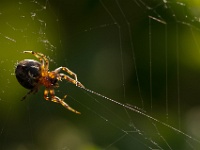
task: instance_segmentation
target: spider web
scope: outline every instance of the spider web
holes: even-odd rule
[[[40,0],[27,1],[2,1],[0,7],[0,18],[1,22],[0,35],[1,50],[0,61],[1,66],[0,109],[0,149],[53,149],[58,150],[89,149],[100,150],[98,149],[115,150],[150,149],[169,150],[182,149],[187,150],[200,148],[199,116],[200,112],[199,101],[200,97],[199,92],[199,54],[200,50],[198,42],[199,38],[199,2],[195,1],[137,0],[87,0],[81,2]],[[50,71],[60,66],[66,66],[77,74],[79,81],[85,85],[86,89],[79,88],[64,81],[60,82],[60,86],[56,91],[56,95],[60,97],[67,94],[66,102],[72,107],[83,114],[79,115],[75,114],[65,109],[60,105],[43,100],[43,87],[37,94],[28,96],[24,102],[19,101],[28,91],[18,84],[14,74],[15,64],[22,59],[35,58],[28,54],[20,53],[25,50],[31,50],[43,53],[48,56],[50,63]]]

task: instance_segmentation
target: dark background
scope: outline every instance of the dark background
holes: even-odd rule
[[[0,42],[1,46],[0,65],[0,94],[0,149],[15,149],[19,150],[34,149],[62,150],[66,149],[81,150],[90,150],[107,149],[111,150],[154,149],[195,149],[200,147],[198,139],[200,134],[199,125],[199,101],[200,97],[199,90],[200,72],[199,43],[198,3],[178,2],[169,1],[165,3],[159,0],[155,1],[110,0],[106,1],[93,0],[71,1],[45,1],[39,0],[37,1],[1,1],[0,8]],[[37,94],[28,96],[24,102],[19,101],[28,91],[19,85],[15,77],[14,70],[17,62],[23,59],[37,59],[30,55],[21,53],[25,50],[31,50],[43,53],[50,59],[50,71],[60,66],[66,66],[77,74],[78,80],[88,88],[114,100],[134,108],[137,107],[142,113],[146,113],[149,117],[125,108],[96,95],[85,91],[65,81],[60,82],[60,87],[55,90],[57,96],[62,97],[67,94],[66,103],[83,114],[77,115],[67,110],[62,106],[52,102],[48,102],[43,99],[44,86]],[[152,120],[151,116],[159,121]]]

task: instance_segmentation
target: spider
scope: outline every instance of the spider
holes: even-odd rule
[[[64,99],[68,96],[66,95],[61,99],[55,95],[54,87],[55,88],[59,87],[58,86],[58,81],[62,81],[62,79],[64,79],[73,84],[74,84],[79,87],[84,88],[84,87],[77,79],[77,75],[66,67],[61,67],[57,68],[53,71],[49,71],[49,62],[47,58],[44,54],[36,52],[30,51],[23,51],[23,53],[29,53],[34,55],[34,56],[40,60],[40,62],[36,61],[37,60],[27,59],[23,60],[18,63],[15,70],[15,74],[18,81],[23,87],[30,90],[22,99],[22,100],[26,99],[27,96],[32,93],[35,94],[38,90],[41,85],[45,86],[44,95],[44,99],[50,101],[55,102],[60,104],[69,110],[77,114],[81,113],[72,108],[66,103],[65,104]],[[60,73],[60,71],[64,71],[74,78],[72,78],[67,75]],[[48,96],[49,94],[50,92],[50,97]]]

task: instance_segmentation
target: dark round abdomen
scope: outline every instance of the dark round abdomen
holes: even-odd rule
[[[28,89],[33,89],[38,83],[41,71],[41,63],[37,61],[29,59],[27,59],[20,61],[17,65],[15,70],[15,74],[18,81],[22,86]]]

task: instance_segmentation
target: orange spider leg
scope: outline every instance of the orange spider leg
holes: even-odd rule
[[[41,53],[36,53],[43,58],[45,62],[45,67],[46,71],[48,71],[49,65],[49,61],[45,55]]]
[[[44,94],[44,98],[47,100],[54,102],[59,103],[67,109],[77,114],[79,114],[81,113],[72,108],[66,103],[65,104],[64,100],[67,96],[66,94],[63,98],[63,99],[58,98],[60,97],[55,96],[55,91],[52,89],[45,89]],[[51,97],[52,98],[48,97],[48,94],[50,92]]]
[[[78,81],[77,76],[77,75],[66,67],[60,67],[56,69],[55,70],[54,72],[58,73],[62,70],[66,72],[70,75],[74,77],[74,79],[73,79],[68,76],[64,74],[60,74],[61,76],[61,77],[74,84],[77,86],[83,87],[84,89],[84,86]]]
[[[49,63],[49,62],[45,55],[41,53],[30,51],[23,51],[24,53],[28,53],[32,54],[37,58],[39,59],[42,64],[42,70],[48,71]]]
[[[84,87],[79,81],[75,80],[72,78],[62,73],[60,73],[61,78],[66,80],[71,83],[76,85],[77,86],[84,88]]]

